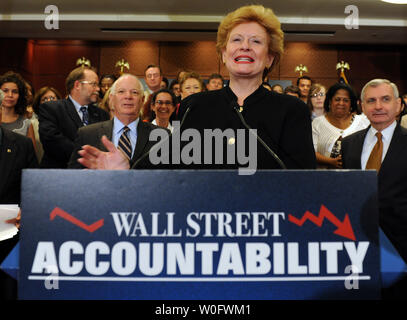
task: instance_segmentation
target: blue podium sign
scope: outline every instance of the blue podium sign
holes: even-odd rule
[[[380,266],[375,172],[361,171],[260,171],[251,176],[239,176],[236,171],[193,171],[139,170],[123,171],[63,170],[26,170],[23,174],[19,286],[19,299],[96,299],[203,300],[336,299],[380,299]]]

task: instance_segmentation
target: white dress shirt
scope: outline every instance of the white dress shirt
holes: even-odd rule
[[[363,146],[361,157],[361,168],[366,170],[366,165],[370,155],[377,141],[377,137],[374,135],[379,131],[371,126],[366,135]],[[384,159],[389,147],[394,131],[398,122],[394,121],[390,126],[381,131],[382,135],[383,148],[382,159],[382,163]]]
[[[69,99],[71,100],[74,105],[77,112],[82,122],[83,122],[83,112],[79,110],[81,109],[79,108],[83,107],[69,95]],[[86,105],[83,106],[86,107],[88,110],[88,106]]]

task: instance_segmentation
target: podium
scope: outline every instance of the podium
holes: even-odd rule
[[[25,170],[23,174],[21,234],[20,239],[20,264],[18,288],[19,299],[91,299],[192,300],[351,299],[379,299],[381,286],[376,177],[374,172],[353,170],[323,171],[259,171],[251,176],[239,176],[236,171],[152,170],[109,171],[79,170]]]

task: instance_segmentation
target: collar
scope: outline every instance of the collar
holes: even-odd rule
[[[75,107],[78,113],[80,112],[80,108],[83,106],[81,105],[80,105],[77,101],[73,99],[71,95],[69,95],[69,99],[71,100]],[[83,105],[85,107],[87,108],[88,107],[87,105]]]
[[[119,119],[115,116],[113,120],[113,129],[115,134],[117,134],[121,133],[121,132],[125,126]],[[127,126],[132,132],[137,133],[137,128],[139,121],[139,116],[137,119],[132,122],[128,125]]]
[[[393,123],[383,130],[381,131],[382,135],[382,139],[386,141],[390,141],[391,140],[395,129],[397,124],[396,119]],[[376,140],[375,134],[379,131],[372,126],[371,126],[367,134],[369,139],[374,139]]]
[[[242,104],[246,107],[252,105],[254,105],[268,93],[271,92],[265,88],[261,85],[257,88],[257,89],[244,100],[244,104]],[[231,90],[229,86],[226,86],[222,89],[228,102],[235,102],[237,101],[237,97],[233,91]]]

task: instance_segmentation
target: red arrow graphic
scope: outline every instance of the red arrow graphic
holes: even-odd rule
[[[102,227],[104,223],[104,219],[101,219],[90,225],[87,225],[63,210],[57,207],[56,206],[50,214],[50,220],[54,220],[55,217],[58,216],[87,231],[91,233]]]
[[[356,241],[356,239],[350,221],[348,214],[346,214],[344,219],[342,223],[332,212],[331,212],[322,204],[320,210],[318,217],[317,217],[307,210],[300,220],[290,214],[288,216],[288,220],[293,223],[301,227],[305,222],[307,220],[309,220],[315,224],[320,228],[325,218],[333,224],[338,227],[334,233],[340,236]]]

